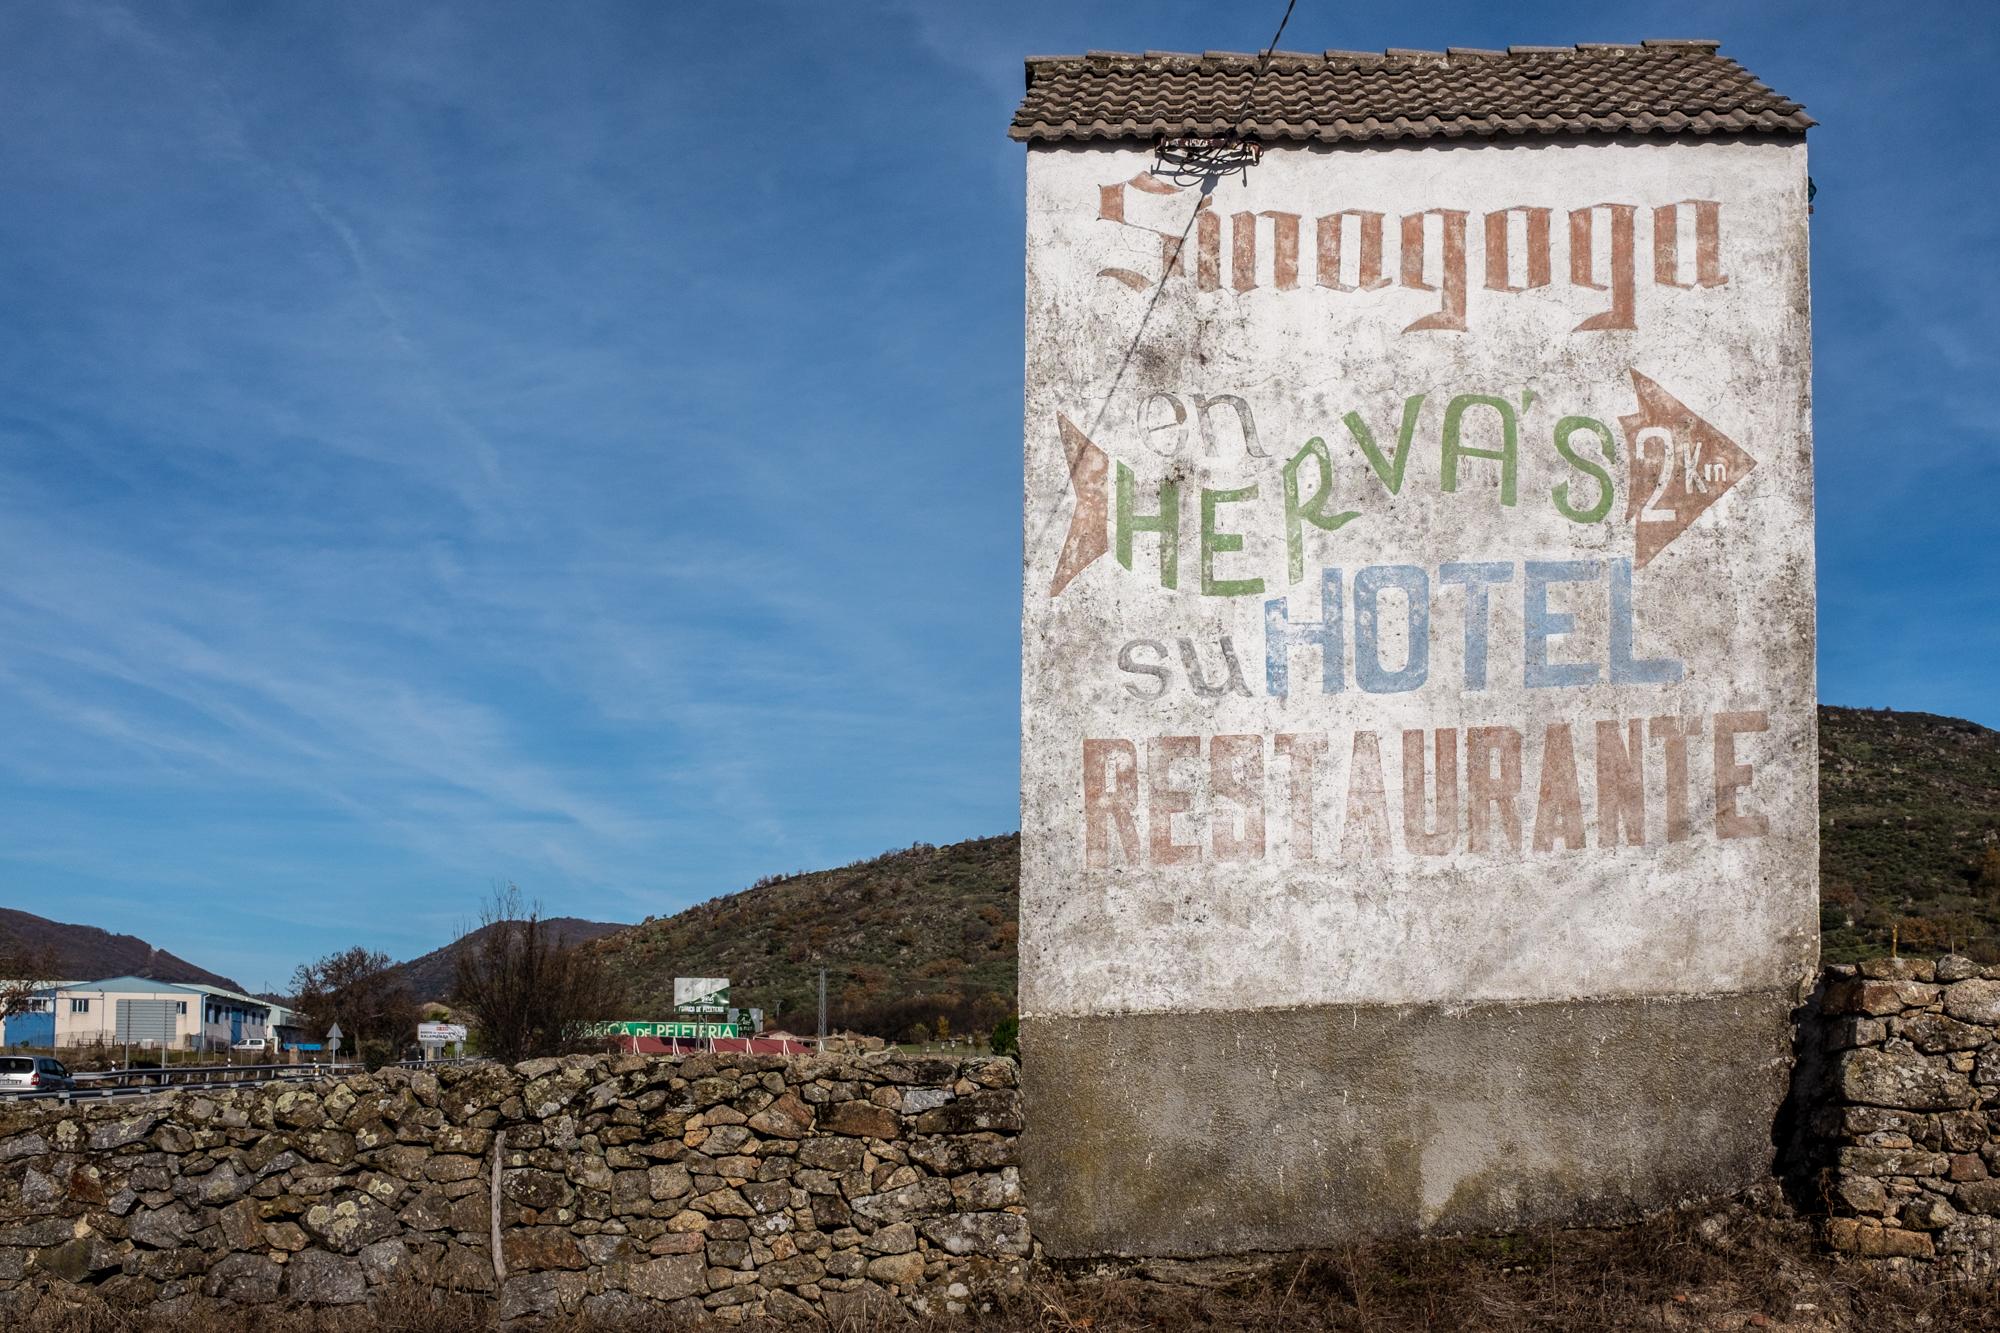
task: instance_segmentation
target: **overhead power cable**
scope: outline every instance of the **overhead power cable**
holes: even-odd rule
[[[1234,122],[1236,135],[1240,138],[1243,132],[1243,123],[1247,119],[1255,89],[1269,65],[1295,8],[1296,0],[1288,0],[1279,24],[1257,63]]]

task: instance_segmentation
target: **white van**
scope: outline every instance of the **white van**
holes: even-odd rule
[[[0,1092],[29,1092],[75,1090],[76,1084],[66,1067],[53,1058],[33,1056],[5,1055],[0,1057]]]

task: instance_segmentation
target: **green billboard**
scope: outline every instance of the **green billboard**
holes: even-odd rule
[[[608,1037],[642,1037],[660,1039],[707,1039],[711,1038],[734,1039],[740,1036],[740,1025],[732,1023],[682,1021],[620,1021],[596,1025],[592,1035]]]

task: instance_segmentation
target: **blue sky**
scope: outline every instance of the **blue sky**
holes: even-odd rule
[[[1017,826],[1021,155],[1004,136],[1026,54],[1108,49],[1254,49],[1268,39],[1279,4],[398,4],[12,5],[0,10],[0,300],[0,904],[138,934],[257,987],[282,982],[297,962],[358,941],[405,957],[445,942],[495,882],[512,879],[555,912],[623,921],[672,911],[770,874]],[[1822,698],[2000,720],[2000,525],[1993,520],[1996,147],[1962,112],[2000,54],[2000,21],[1988,6],[1452,4],[1370,10],[1302,0],[1283,45],[1302,50],[1710,37],[1812,113]]]

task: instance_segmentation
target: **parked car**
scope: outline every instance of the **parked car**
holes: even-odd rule
[[[0,1092],[27,1092],[75,1090],[77,1083],[62,1063],[49,1057],[7,1055],[0,1057]]]
[[[244,1038],[234,1043],[232,1049],[240,1051],[263,1051],[266,1047],[266,1040],[262,1038]]]

